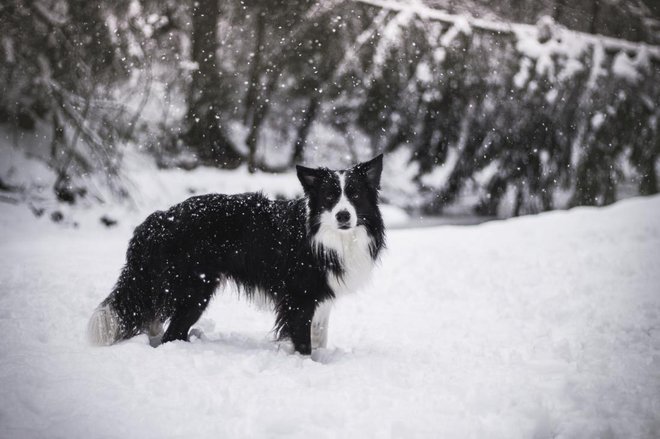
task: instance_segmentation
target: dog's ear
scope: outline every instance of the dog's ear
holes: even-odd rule
[[[300,165],[296,165],[297,174],[298,178],[304,189],[305,193],[309,193],[317,184],[321,176],[320,170],[306,167]]]
[[[357,171],[363,174],[366,178],[370,185],[377,189],[381,188],[380,187],[380,183],[383,166],[383,154],[380,154],[371,160],[366,162],[361,163],[355,166]]]

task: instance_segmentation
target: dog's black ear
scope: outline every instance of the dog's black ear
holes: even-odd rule
[[[296,165],[297,174],[298,178],[302,185],[305,193],[309,193],[311,189],[315,187],[319,180],[321,176],[320,170],[316,169],[310,168],[299,165]]]
[[[366,162],[361,163],[355,166],[357,170],[365,175],[370,185],[377,189],[381,188],[380,187],[380,183],[383,166],[383,154],[380,154],[371,160]]]

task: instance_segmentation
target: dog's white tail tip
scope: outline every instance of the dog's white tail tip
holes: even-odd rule
[[[110,345],[119,340],[119,317],[110,306],[104,305],[96,309],[89,320],[87,331],[87,335],[90,342],[95,345],[104,346]]]

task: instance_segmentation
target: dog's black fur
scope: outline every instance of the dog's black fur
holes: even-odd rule
[[[329,249],[319,249],[313,240],[320,227],[320,215],[334,206],[342,194],[334,170],[298,167],[298,175],[305,193],[303,198],[285,201],[273,201],[258,193],[235,195],[212,194],[193,197],[167,210],[153,213],[135,231],[128,248],[125,266],[112,292],[100,305],[90,323],[90,331],[104,332],[96,342],[108,344],[149,331],[152,326],[169,320],[169,325],[162,337],[162,343],[174,340],[187,340],[190,327],[199,319],[219,285],[226,280],[235,281],[249,298],[262,291],[272,302],[276,313],[276,329],[280,338],[289,338],[298,352],[308,355],[311,351],[310,324],[318,304],[334,298],[335,294],[327,279],[330,272],[340,278],[346,269],[339,254]],[[378,205],[378,197],[382,160],[381,156],[341,173],[346,176],[345,194],[351,201],[357,214],[357,227],[364,227],[370,239],[371,256],[375,262],[384,244],[384,228]]]

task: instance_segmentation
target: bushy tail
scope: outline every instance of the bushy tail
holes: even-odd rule
[[[87,333],[89,341],[93,344],[103,346],[110,345],[120,340],[120,323],[119,316],[110,304],[101,304],[94,312],[91,317],[88,324]]]
[[[155,319],[155,312],[152,297],[154,290],[151,286],[150,276],[145,273],[154,265],[153,255],[161,253],[160,243],[171,241],[169,226],[163,224],[164,212],[156,212],[147,218],[141,225],[137,227],[129,244],[126,257],[126,263],[112,291],[95,310],[88,323],[87,335],[90,342],[97,345],[107,346],[136,335],[149,328]],[[161,264],[157,258],[155,264]],[[143,266],[148,270],[143,272]]]

